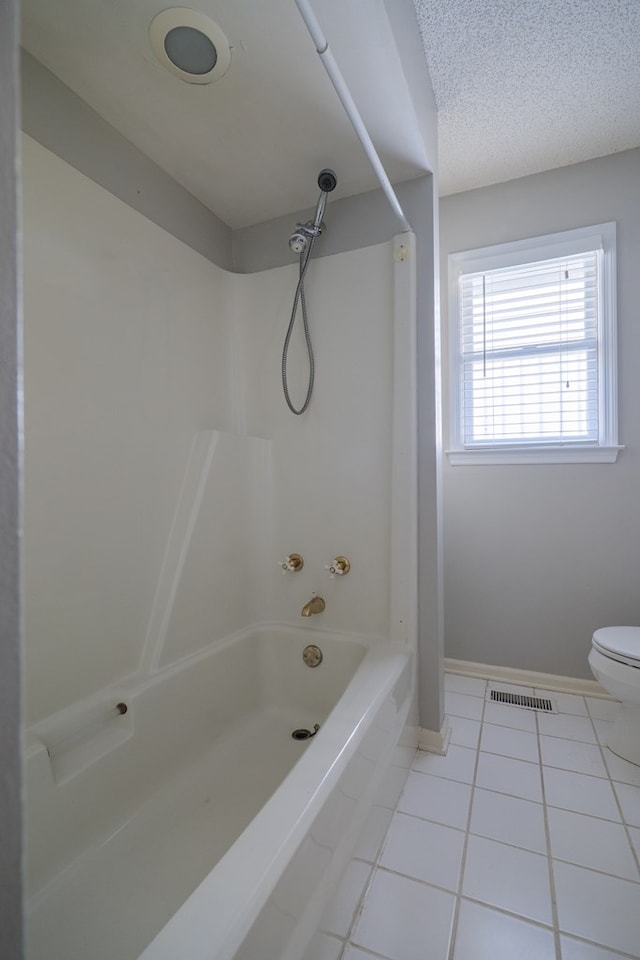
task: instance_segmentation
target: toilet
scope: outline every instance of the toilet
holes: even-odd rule
[[[599,629],[593,634],[592,645],[588,660],[593,674],[605,690],[622,704],[607,745],[615,754],[632,763],[640,766],[640,627],[628,626],[614,626]]]

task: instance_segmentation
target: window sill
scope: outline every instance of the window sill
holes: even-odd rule
[[[447,450],[446,454],[452,466],[463,465],[548,464],[579,463],[616,463],[619,452],[625,448],[621,445],[589,447],[557,447],[553,446],[529,448],[494,448],[467,450]]]

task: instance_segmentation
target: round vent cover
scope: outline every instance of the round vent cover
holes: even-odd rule
[[[168,70],[188,83],[205,84],[213,82],[223,76],[230,64],[231,58],[229,43],[221,28],[206,15],[188,8],[171,8],[160,13],[153,19],[149,31],[150,43],[157,58]]]

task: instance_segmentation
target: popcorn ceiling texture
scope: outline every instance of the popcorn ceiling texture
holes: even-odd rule
[[[640,145],[640,0],[422,0],[414,0],[439,114],[440,194],[446,195],[622,151]]]

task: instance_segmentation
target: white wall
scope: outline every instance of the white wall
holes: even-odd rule
[[[25,416],[25,526],[27,661],[29,719],[37,719],[137,668],[172,517],[194,435],[202,428],[228,428],[229,360],[227,274],[134,211],[30,139],[24,137]]]
[[[306,567],[298,574],[282,577],[275,564],[270,575],[273,617],[309,625],[388,636],[389,623],[389,589],[393,324],[393,247],[388,243],[316,260],[309,267],[305,288],[316,363],[315,391],[308,412],[297,418],[284,405],[280,372],[282,343],[290,316],[298,269],[296,264],[237,279],[245,334],[245,359],[241,365],[247,394],[246,423],[249,434],[273,437],[273,499],[275,543],[273,561],[293,551],[303,554]],[[305,396],[308,364],[299,321],[289,354],[289,388],[297,407]],[[326,612],[305,623],[298,614],[314,590],[326,598]],[[323,566],[342,553],[353,563],[348,577],[331,580]]]
[[[640,624],[640,406],[638,394],[640,363],[637,281],[640,258],[640,149],[449,197],[441,201],[441,273],[445,330],[447,322],[447,257],[448,253],[608,221],[618,222],[618,323],[620,442],[626,446],[616,465],[444,466],[445,652],[448,657],[589,678],[587,656],[594,628],[615,624]],[[448,412],[445,408],[445,446],[448,434]],[[449,384],[445,377],[444,397],[447,404]],[[449,355],[445,332],[445,358]]]
[[[394,257],[390,242],[312,262],[306,287],[317,362],[316,386],[311,408],[299,419],[285,407],[280,381],[280,354],[297,278],[297,264],[248,276],[227,274],[26,136],[24,142],[25,369],[26,413],[25,518],[28,720],[36,721],[132,673],[157,669],[255,621],[274,620],[388,637],[389,629]],[[291,390],[300,396],[306,364],[298,331],[291,348]],[[305,569],[298,575],[282,576],[276,562],[293,550],[305,555]],[[344,552],[354,564],[348,577],[331,581],[323,565]],[[304,622],[299,612],[314,590],[326,597],[327,612]]]
[[[22,109],[22,129],[27,134],[133,208],[226,270],[231,267],[231,229],[213,213],[148,157],[130,143],[57,77],[23,49],[21,55]]]
[[[0,5],[0,771],[0,955],[6,960],[20,960],[23,954],[22,907],[21,716],[22,693],[21,684],[20,509],[20,418],[19,404],[21,315],[19,285],[19,243],[17,238],[19,182],[16,159],[17,155],[16,130],[19,94],[18,63],[18,3],[11,0]]]
[[[396,186],[398,198],[416,234],[417,288],[417,329],[419,472],[419,673],[421,726],[432,731],[440,731],[444,710],[444,696],[442,684],[443,626],[441,467],[441,441],[439,401],[440,389],[439,329],[436,320],[439,310],[439,286],[436,265],[438,256],[437,187],[434,176],[429,175]],[[325,217],[327,228],[315,249],[318,258],[389,239],[397,228],[394,215],[384,195],[378,191],[330,202]],[[295,220],[306,220],[312,211],[300,211],[294,216],[283,217],[255,227],[234,231],[234,265],[241,273],[278,267],[291,259],[285,241]],[[435,109],[426,112],[426,122],[435,128]],[[434,99],[428,90],[430,102]]]

